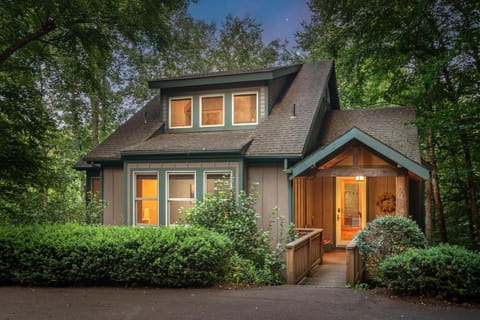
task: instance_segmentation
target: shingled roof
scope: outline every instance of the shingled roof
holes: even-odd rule
[[[258,125],[251,145],[245,155],[252,157],[260,157],[276,155],[299,157],[303,156],[308,138],[319,111],[319,105],[324,91],[327,86],[330,74],[333,69],[333,61],[329,61],[322,63],[314,63],[304,64],[289,87],[281,100],[272,108],[272,112],[267,119]],[[295,104],[295,117],[292,117],[293,109]]]
[[[160,119],[159,96],[157,95],[112,134],[83,158],[83,160],[88,161],[94,160],[99,161],[111,161],[120,160],[121,156],[120,152],[123,148],[145,141],[159,131],[164,124]]]
[[[324,129],[321,141],[321,145],[327,145],[352,128],[356,127],[366,133],[394,149],[408,158],[420,164],[421,162],[417,129],[413,123],[416,115],[414,107],[393,107],[391,108],[373,108],[346,110],[333,110],[328,113],[324,126]]]
[[[123,149],[121,154],[146,154],[153,153],[157,154],[174,153],[195,153],[218,152],[242,152],[246,146],[250,143],[253,130],[236,130],[234,131],[191,132],[185,133],[168,133],[157,135],[143,142]]]
[[[119,128],[103,142],[83,158],[84,161],[119,161],[126,155],[158,154],[213,153],[244,153],[247,158],[268,158],[277,157],[304,158],[313,144],[321,149],[354,127],[384,143],[415,162],[421,163],[417,131],[412,122],[415,118],[415,109],[410,107],[345,110],[330,110],[323,122],[324,112],[321,108],[323,95],[334,72],[334,66],[332,60],[321,63],[312,63],[287,67],[269,68],[253,71],[222,72],[213,74],[173,78],[177,80],[202,79],[217,76],[249,75],[259,72],[289,74],[294,76],[286,88],[285,92],[273,107],[270,114],[254,129],[225,131],[166,133],[161,130],[165,124],[160,119],[161,108],[158,95]],[[322,124],[322,136],[318,138],[319,124]],[[295,104],[295,116],[291,115]],[[82,168],[80,160],[78,168]]]

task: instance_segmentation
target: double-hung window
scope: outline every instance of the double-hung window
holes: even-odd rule
[[[191,172],[172,172],[167,174],[168,183],[167,198],[167,224],[173,224],[183,222],[184,218],[182,211],[193,207],[195,198],[195,173]]]
[[[192,127],[192,97],[184,97],[182,98],[170,98],[169,111],[170,118],[169,121],[169,128],[188,128]]]
[[[220,95],[221,96],[202,96],[200,100],[201,102],[200,106],[201,124],[202,127],[211,126],[224,126],[224,97]]]
[[[257,114],[258,110],[257,99],[257,93],[253,92],[254,93],[239,93],[233,95],[233,125],[242,125],[257,124]]]
[[[158,175],[155,173],[139,173],[135,175],[135,218],[136,224],[141,224],[158,225]]]

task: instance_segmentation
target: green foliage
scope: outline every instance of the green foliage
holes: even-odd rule
[[[480,187],[480,142],[478,133],[480,128],[480,57],[478,53],[480,25],[474,21],[480,21],[480,11],[476,0],[455,1],[441,0],[437,1],[343,0],[310,0],[309,4],[312,14],[310,21],[304,23],[304,30],[298,34],[298,46],[305,52],[307,60],[335,59],[341,104],[344,109],[374,106],[412,105],[416,107],[417,121],[420,137],[425,144],[424,153],[425,160],[435,169],[431,172],[438,175],[437,193],[431,202],[436,214],[434,220],[428,211],[425,222],[429,227],[433,221],[434,239],[457,242],[478,248],[480,241],[480,223],[478,191]]]
[[[189,227],[161,228],[110,227],[100,226],[83,226],[72,224],[64,225],[37,225],[13,227],[0,227],[0,283],[9,283],[27,285],[44,285],[51,286],[116,284],[139,285],[150,285],[166,287],[206,286],[216,282],[223,277],[230,249],[230,242],[224,237],[218,234],[201,228]]]
[[[281,259],[283,246],[279,244],[276,248],[272,248],[269,230],[260,230],[257,225],[258,215],[255,209],[255,203],[258,196],[255,184],[252,188],[249,195],[243,191],[239,192],[238,199],[234,190],[220,182],[217,186],[215,193],[206,195],[203,201],[199,202],[185,214],[187,223],[194,226],[204,227],[224,235],[232,241],[233,254],[230,261],[225,281],[231,281],[235,284],[244,283],[269,284],[277,284],[282,282],[283,265]]]
[[[277,39],[265,46],[262,40],[262,32],[261,25],[257,23],[250,16],[243,19],[228,15],[222,25],[219,31],[219,37],[213,51],[215,65],[217,70],[235,70],[252,69],[270,66],[277,64],[284,64],[290,61],[292,57],[286,48],[286,44]]]
[[[367,270],[374,281],[377,280],[377,269],[380,263],[388,257],[400,254],[410,248],[423,248],[426,244],[425,236],[415,223],[411,220],[407,218],[399,216],[383,216],[376,219],[366,225],[357,235],[357,243],[360,252],[366,264]]]
[[[169,18],[178,11],[185,9],[189,1],[166,0],[150,1],[62,1],[58,0],[42,1],[2,1],[0,8],[0,28],[2,32],[0,39],[0,224],[16,224],[42,222],[61,222],[70,221],[82,216],[84,200],[81,194],[82,178],[70,167],[96,143],[114,130],[117,125],[124,121],[125,111],[120,107],[122,95],[115,92],[124,87],[124,79],[130,78],[125,72],[133,74],[139,70],[129,58],[138,57],[138,52],[166,49],[173,40]]]
[[[441,245],[424,249],[409,249],[399,255],[386,258],[380,265],[378,269],[381,281],[389,288],[403,294],[413,294],[438,296],[443,298],[468,299],[476,299],[480,298],[480,254],[455,245]]]
[[[252,284],[257,282],[256,273],[256,268],[254,263],[250,260],[242,257],[235,251],[228,261],[225,272],[224,281],[232,284],[237,287],[243,284]]]
[[[223,26],[218,28],[215,24],[193,19],[186,11],[190,0],[120,1],[91,0],[81,1],[4,1],[0,7],[0,28],[2,32],[0,39],[0,224],[11,224],[77,221],[84,221],[85,200],[81,192],[85,184],[84,177],[72,168],[76,161],[109,135],[136,110],[153,96],[146,83],[154,78],[237,68],[258,68],[286,62],[289,56],[284,43],[278,40],[263,45],[260,25],[250,18],[240,19],[229,16]],[[222,51],[226,48],[232,52],[227,55]]]

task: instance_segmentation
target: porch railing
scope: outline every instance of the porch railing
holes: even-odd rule
[[[362,282],[363,280],[365,268],[365,264],[359,252],[359,248],[358,248],[355,236],[354,239],[347,245],[346,250],[346,284],[352,286]]]
[[[288,284],[297,284],[309,275],[310,271],[315,267],[323,262],[323,229],[303,228],[295,228],[295,232],[299,233],[301,236],[297,239],[287,244],[286,245],[286,276]]]

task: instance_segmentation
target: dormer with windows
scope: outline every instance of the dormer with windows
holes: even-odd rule
[[[166,93],[163,94],[162,104],[163,114],[166,123],[166,127],[169,132],[182,131],[201,131],[226,130],[251,128],[255,127],[258,123],[259,118],[265,114],[265,97],[266,87],[261,87],[254,90],[230,90],[224,89],[220,91],[190,92],[189,95],[170,95]]]
[[[258,70],[234,72],[220,72],[211,74],[188,76],[156,80],[149,83],[150,88],[160,88],[160,96],[161,120],[165,122],[165,132],[187,132],[255,129],[260,122],[267,118],[274,104],[281,96],[284,89],[292,80],[302,66],[296,66],[267,68]]]

